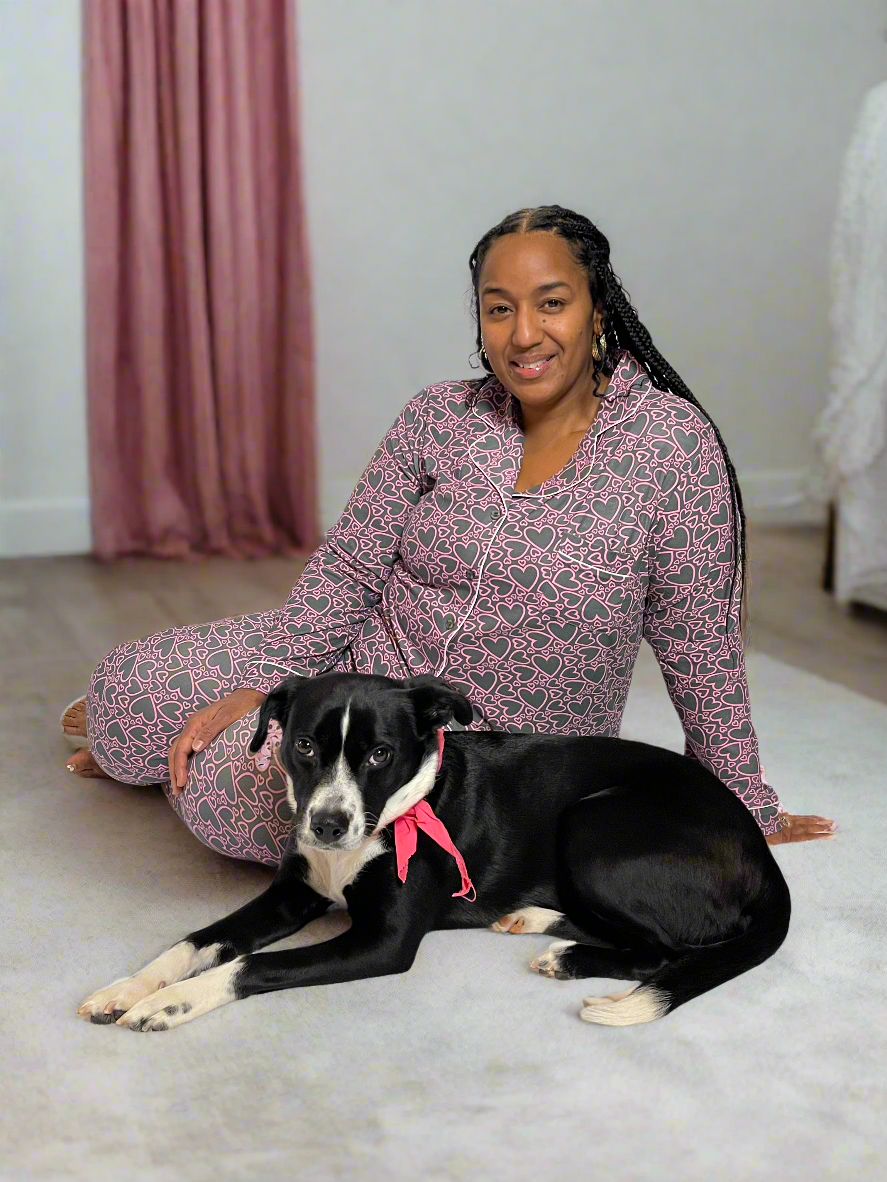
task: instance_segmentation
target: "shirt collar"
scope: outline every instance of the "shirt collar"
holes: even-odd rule
[[[554,496],[590,475],[596,457],[598,442],[604,434],[622,422],[634,417],[653,386],[645,370],[627,350],[622,350],[602,399],[601,407],[575,454],[562,471],[540,486],[513,495],[531,498]],[[512,488],[520,467],[523,451],[523,432],[520,424],[519,401],[493,376],[478,387],[474,400],[472,458],[488,479],[499,487]]]

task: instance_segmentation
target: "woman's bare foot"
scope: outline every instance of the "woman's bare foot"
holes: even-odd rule
[[[76,737],[85,737],[87,733],[86,710],[86,698],[84,697],[72,703],[64,713],[61,720],[62,730],[65,735]]]
[[[70,756],[66,762],[66,766],[69,771],[83,778],[102,778],[111,779],[99,766],[90,751],[86,748],[82,748]]]

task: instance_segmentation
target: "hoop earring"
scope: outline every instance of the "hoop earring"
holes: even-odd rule
[[[477,350],[469,355],[469,364],[472,369],[476,369],[481,368],[482,363],[480,359],[481,350]]]
[[[484,348],[482,347],[478,355],[482,365],[487,370],[492,370],[492,367],[490,363],[487,355]]]

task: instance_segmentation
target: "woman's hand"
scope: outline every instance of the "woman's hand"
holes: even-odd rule
[[[837,828],[834,821],[815,815],[795,815],[780,813],[778,817],[780,824],[780,829],[766,837],[767,843],[771,845],[828,838],[833,836]]]
[[[232,723],[243,717],[262,703],[267,695],[253,689],[241,688],[218,701],[194,713],[170,748],[168,759],[172,796],[181,795],[187,779],[187,762],[190,755],[201,750]]]

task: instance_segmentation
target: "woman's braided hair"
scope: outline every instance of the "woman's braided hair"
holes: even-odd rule
[[[729,632],[731,608],[737,585],[741,586],[741,617],[744,624],[746,541],[745,518],[741,494],[734,467],[718,428],[677,373],[658,351],[611,265],[609,240],[587,217],[556,204],[520,210],[506,217],[483,236],[473,250],[469,262],[473,286],[472,309],[477,325],[477,351],[483,368],[492,376],[493,372],[483,347],[479,310],[479,279],[484,260],[491,245],[506,234],[539,231],[556,233],[567,241],[579,265],[586,271],[593,306],[601,312],[601,331],[606,340],[600,359],[593,359],[593,374],[611,376],[615,367],[617,353],[625,348],[645,368],[654,386],[689,401],[699,410],[712,427],[723,455],[734,505],[732,519],[733,565],[727,608]]]

